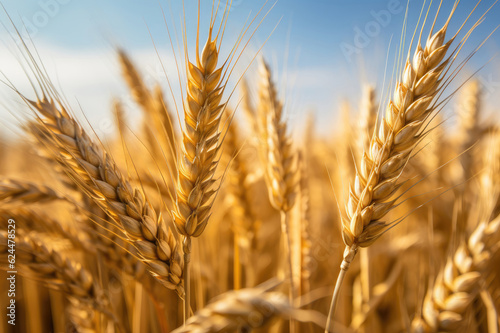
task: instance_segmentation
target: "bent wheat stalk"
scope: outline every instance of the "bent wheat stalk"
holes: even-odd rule
[[[342,218],[342,232],[343,240],[346,245],[330,308],[326,332],[331,332],[330,324],[334,313],[342,282],[351,263],[360,247],[368,247],[394,224],[380,221],[393,207],[395,200],[389,200],[402,184],[400,180],[400,175],[410,156],[411,152],[425,133],[421,130],[429,117],[436,109],[435,98],[443,88],[451,56],[446,57],[447,52],[456,35],[445,42],[447,29],[457,5],[456,2],[444,26],[434,34],[431,28],[425,47],[421,48],[420,37],[412,61],[408,55],[401,79],[396,83],[393,99],[389,102],[377,133],[371,138],[369,151],[365,151],[356,172],[354,187],[350,187],[348,202],[345,209],[346,217]]]

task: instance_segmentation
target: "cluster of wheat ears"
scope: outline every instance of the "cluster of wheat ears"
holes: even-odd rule
[[[424,5],[409,45],[401,49],[394,81],[384,103],[381,89],[365,84],[358,108],[344,107],[341,127],[332,138],[317,136],[312,116],[300,137],[292,134],[286,119],[287,109],[270,65],[257,53],[258,70],[237,77],[237,87],[229,88],[229,79],[253,33],[247,24],[228,54],[219,54],[230,10],[214,4],[205,44],[198,19],[196,56],[186,54],[178,69],[185,72],[186,81],[182,86],[182,101],[167,100],[160,86],[148,86],[126,51],[116,51],[124,79],[142,113],[142,126],[136,129],[125,116],[123,103],[117,99],[112,105],[117,135],[100,139],[79,122],[49,78],[38,55],[25,39],[19,43],[36,97],[31,98],[4,79],[30,113],[21,119],[25,138],[2,139],[0,173],[0,260],[2,270],[8,270],[7,222],[12,219],[16,222],[17,324],[14,328],[1,319],[0,332],[353,332],[499,332],[499,295],[500,195],[500,126],[482,121],[481,86],[472,76],[461,79],[460,73],[488,37],[476,42],[469,38],[488,10],[472,23],[468,17],[456,31],[448,31],[458,2],[444,15],[439,8]],[[457,123],[453,131],[444,130],[441,109],[454,103]],[[459,58],[464,43],[478,43],[472,54]],[[436,24],[439,14],[448,17],[443,26]],[[8,281],[0,280],[1,290],[6,290]],[[19,116],[19,104],[10,111]],[[1,294],[1,309],[7,306]],[[462,88],[449,92],[450,85]]]

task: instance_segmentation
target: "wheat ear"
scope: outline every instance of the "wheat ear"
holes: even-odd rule
[[[92,275],[77,262],[63,256],[61,252],[49,247],[45,241],[35,234],[26,234],[18,233],[16,236],[16,264],[21,268],[20,273],[24,275],[44,282],[47,287],[62,291],[71,297],[90,305],[97,310],[107,315],[116,322],[116,320],[110,311],[105,299],[98,299],[101,295],[94,285]],[[6,231],[0,231],[0,253],[2,253],[2,260],[7,260],[8,249],[7,242],[9,235]]]
[[[474,173],[474,156],[472,156],[474,151],[470,149],[477,141],[481,134],[481,128],[479,122],[481,107],[481,91],[479,83],[477,80],[472,80],[465,85],[459,97],[458,114],[458,127],[457,131],[458,149],[458,153],[460,153],[461,172],[462,176],[458,181],[467,181]]]
[[[184,104],[184,125],[182,133],[181,155],[178,162],[178,177],[176,187],[176,204],[173,211],[174,222],[177,229],[184,237],[184,242],[183,246],[185,267],[184,272],[186,292],[185,307],[185,317],[189,317],[189,267],[191,248],[191,237],[197,237],[202,234],[210,218],[212,205],[218,190],[214,186],[217,181],[214,177],[219,161],[219,153],[222,142],[220,128],[221,117],[226,104],[221,101],[225,86],[221,81],[221,77],[225,63],[218,68],[219,50],[217,46],[219,35],[212,39],[213,25],[210,25],[208,38],[200,55],[198,43],[197,45],[196,58],[196,63],[187,62],[187,75],[188,79]]]
[[[169,172],[174,172],[175,168],[176,154],[175,136],[176,136],[173,124],[173,117],[168,109],[160,87],[157,84],[152,91],[147,87],[137,69],[129,57],[124,50],[118,49],[118,56],[122,71],[122,75],[127,83],[134,99],[144,112],[144,130],[152,155],[167,158]]]
[[[393,99],[389,102],[377,133],[372,138],[370,142],[370,149],[364,153],[361,162],[356,171],[354,186],[350,187],[348,201],[346,208],[346,217],[342,219],[342,232],[343,240],[346,246],[340,271],[333,295],[326,332],[329,332],[329,326],[334,312],[342,281],[359,248],[369,246],[385,232],[392,224],[380,221],[391,209],[395,201],[389,200],[401,185],[400,176],[402,171],[410,156],[411,152],[425,133],[420,130],[430,115],[436,108],[433,100],[442,88],[443,77],[449,61],[445,56],[455,36],[445,42],[445,37],[448,25],[454,11],[455,6],[445,24],[438,32],[432,34],[432,29],[423,50],[419,41],[411,62],[409,54],[400,81],[396,83]]]
[[[358,150],[357,159],[360,160],[363,156],[363,152],[368,150],[370,147],[370,141],[376,124],[378,111],[378,105],[376,99],[376,94],[375,89],[372,85],[367,85],[363,87],[361,107],[358,126],[357,131],[357,152]]]
[[[60,163],[64,170],[86,195],[90,196],[99,207],[110,214],[117,223],[117,227],[125,233],[127,239],[135,248],[139,257],[149,268],[153,276],[169,289],[177,290],[179,294],[183,295],[182,280],[182,256],[174,235],[169,229],[166,222],[161,214],[157,214],[141,190],[131,186],[129,182],[121,173],[111,156],[99,145],[95,144],[92,140],[67,111],[63,104],[47,97],[44,92],[44,96],[36,101],[25,99],[28,103],[40,116],[38,129],[44,143],[51,145],[46,147]]]
[[[266,130],[266,178],[268,182],[271,202],[274,208],[280,211],[288,212],[294,205],[297,194],[298,185],[297,168],[297,155],[292,148],[291,140],[287,133],[287,126],[283,114],[283,107],[277,96],[276,87],[272,81],[271,72],[269,67],[262,58],[259,69],[262,84],[261,89],[261,112],[266,114],[261,117],[267,121],[262,125]]]
[[[78,230],[65,225],[58,220],[48,215],[23,207],[23,208],[4,210],[0,208],[0,217],[2,220],[0,226],[6,226],[8,220],[13,218],[16,222],[16,227],[25,231],[34,231],[51,235],[52,237],[56,238],[69,240],[74,248],[81,250],[85,248],[86,246],[89,247],[84,238],[78,231]]]
[[[121,102],[115,99],[114,99],[112,103],[112,111],[117,131],[118,129],[118,137],[121,138],[125,138],[125,135],[127,127],[127,123],[124,110],[123,111],[123,106]]]
[[[297,156],[293,150],[290,137],[287,134],[287,127],[283,115],[283,106],[278,98],[276,88],[273,82],[270,69],[262,57],[259,66],[259,74],[260,78],[258,118],[260,127],[259,131],[266,141],[263,143],[262,152],[264,156],[265,170],[265,176],[270,199],[272,206],[280,212],[281,222],[281,232],[284,237],[285,253],[285,258],[287,258],[287,267],[290,285],[290,302],[292,303],[296,295],[296,289],[293,274],[291,236],[291,232],[287,214],[293,207],[296,199],[298,187]],[[293,324],[290,320],[290,328],[293,332]]]
[[[0,179],[0,201],[11,203],[16,202],[25,204],[42,203],[57,200],[65,200],[57,192],[48,186],[33,183],[25,181],[3,178],[5,179]]]
[[[286,296],[279,292],[267,291],[264,288],[256,287],[227,292],[219,296],[204,308],[200,310],[192,317],[187,321],[185,326],[174,330],[173,333],[202,332],[208,333],[213,332],[248,332],[253,329],[257,329],[266,325],[274,319],[291,317],[304,322],[310,321],[322,326],[324,322],[322,318],[312,311],[294,309],[288,301]]]
[[[480,292],[480,279],[487,268],[500,240],[500,215],[489,222],[483,222],[479,224],[469,237],[468,241],[461,244],[452,256],[448,258],[445,267],[438,276],[432,288],[425,297],[423,305],[422,318],[417,318],[413,324],[413,332],[451,332],[458,328],[463,321],[470,304]]]

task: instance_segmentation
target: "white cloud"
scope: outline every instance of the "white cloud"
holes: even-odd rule
[[[113,97],[117,97],[124,102],[130,117],[137,118],[139,113],[134,111],[136,107],[124,82],[121,77],[120,68],[115,51],[111,48],[102,50],[81,50],[69,49],[51,45],[41,45],[37,44],[36,47],[50,78],[60,93],[64,95],[79,118],[85,121],[80,111],[80,107],[98,135],[110,134],[112,121],[110,110],[111,101]],[[21,56],[7,49],[0,53],[0,69],[5,77],[22,93],[30,97],[34,96],[28,77],[23,70],[23,66],[27,68],[25,62],[20,60]],[[156,82],[162,84],[165,92],[169,91],[164,71],[156,52],[152,50],[145,50],[131,51],[130,56],[143,76],[145,82],[151,86]],[[11,123],[15,122],[8,110],[19,106],[16,102],[20,99],[5,85],[0,88],[0,92],[4,107],[0,108],[0,118]],[[173,85],[174,93],[178,93],[178,79],[175,64],[172,57],[166,52],[160,51],[161,59]],[[28,71],[30,79],[34,78],[29,69]]]

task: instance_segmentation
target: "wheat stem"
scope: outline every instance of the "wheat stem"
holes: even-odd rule
[[[234,235],[233,246],[234,250],[233,259],[233,290],[237,290],[241,289],[241,270],[240,255],[239,236],[237,231],[234,231]]]
[[[185,292],[184,301],[184,311],[183,315],[184,323],[185,324],[190,315],[190,277],[190,273],[191,249],[191,236],[185,236],[183,244],[184,256],[184,269],[183,273],[184,279],[184,288]]]
[[[287,259],[287,268],[289,279],[290,286],[289,295],[289,301],[292,305],[295,298],[295,288],[293,276],[292,254],[291,251],[292,248],[291,243],[290,231],[288,227],[288,215],[286,211],[281,210],[280,215],[282,235],[285,237],[284,242],[285,252],[285,256]],[[290,319],[290,332],[295,332],[294,322]]]
[[[358,248],[357,244],[352,246],[346,246],[344,251],[344,255],[343,260],[340,266],[340,270],[335,286],[326,325],[325,328],[325,333],[329,333],[333,331],[331,331],[331,325],[340,293],[341,286],[343,281],[352,261],[356,255]]]

